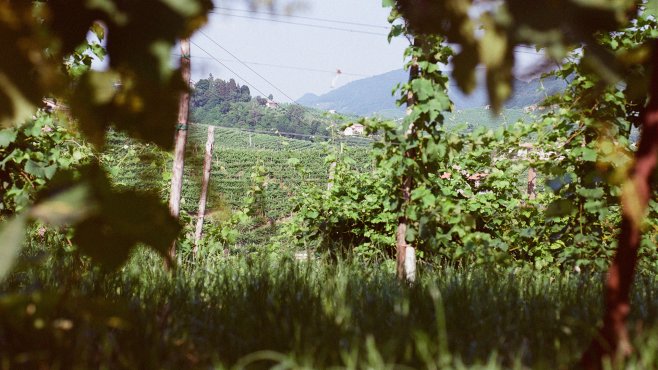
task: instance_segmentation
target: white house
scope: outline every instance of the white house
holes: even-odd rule
[[[363,135],[364,133],[364,126],[361,124],[354,124],[349,127],[348,127],[342,132],[346,136]]]

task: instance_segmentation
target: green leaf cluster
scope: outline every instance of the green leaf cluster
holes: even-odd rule
[[[110,126],[135,138],[167,148],[172,146],[180,94],[188,90],[178,71],[170,65],[170,51],[179,39],[187,37],[204,23],[212,4],[210,0],[152,0],[133,2],[113,0],[85,0],[65,1],[56,0],[44,2],[5,2],[0,5],[0,46],[7,57],[0,60],[0,157],[0,213],[22,212],[1,229],[12,236],[29,222],[39,221],[55,226],[74,226],[73,241],[82,251],[108,268],[115,268],[125,261],[133,247],[139,244],[148,244],[163,255],[180,228],[158,196],[113,188],[106,173],[87,145],[91,142],[97,150],[103,148]],[[43,97],[53,97],[66,125],[58,125],[50,116],[39,113],[33,117],[36,106],[41,106]],[[108,69],[104,71],[91,71],[92,55],[102,59],[109,55]],[[12,237],[0,241],[0,250],[15,251],[19,245],[19,239]],[[37,202],[30,207],[31,198],[38,192]],[[96,36],[96,40],[87,39],[90,33]],[[82,132],[82,138],[71,132]],[[88,163],[78,169],[74,165]]]
[[[495,130],[480,129],[469,133],[459,129],[450,132],[442,127],[442,112],[450,107],[445,101],[445,80],[435,63],[440,60],[436,55],[451,55],[449,51],[441,51],[441,39],[435,38],[430,45],[423,44],[428,36],[420,33],[406,54],[410,59],[408,69],[417,68],[417,76],[401,87],[400,103],[412,101],[407,119],[400,125],[392,122],[366,122],[368,132],[381,134],[382,140],[373,145],[377,167],[374,174],[366,176],[348,171],[337,178],[336,188],[356,182],[366,192],[349,196],[328,191],[304,200],[297,226],[301,232],[309,232],[313,240],[341,240],[340,250],[359,250],[360,246],[378,245],[379,250],[390,256],[394,246],[392,238],[394,227],[402,216],[408,223],[407,239],[426,257],[437,257],[444,261],[507,264],[530,264],[536,268],[588,268],[598,270],[606,267],[615,247],[620,217],[619,197],[636,145],[639,113],[646,101],[646,46],[656,35],[657,24],[654,18],[642,15],[633,19],[629,26],[610,33],[596,32],[587,53],[597,50],[616,56],[621,64],[614,67],[628,83],[615,85],[576,50],[554,75],[566,80],[567,88],[563,94],[548,98],[538,110],[545,112],[532,123],[520,123]],[[640,253],[651,258],[645,260],[645,265],[654,269],[657,213],[652,199]],[[364,194],[376,195],[375,208],[363,207],[361,213],[358,204],[368,204]],[[390,237],[384,244],[375,244],[368,237],[376,234]],[[402,191],[406,179],[411,179],[410,196],[406,201]],[[503,63],[500,56],[488,55],[485,64]],[[528,176],[535,173],[534,191],[528,190]],[[385,213],[388,224],[374,224]],[[336,212],[341,208],[353,207],[353,213]],[[353,220],[360,220],[360,227],[353,226]],[[495,25],[503,19],[489,19]]]

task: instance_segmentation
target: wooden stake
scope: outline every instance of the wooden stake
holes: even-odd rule
[[[203,173],[202,186],[200,198],[194,242],[193,256],[196,256],[198,251],[198,245],[202,235],[203,224],[206,210],[207,196],[212,165],[212,156],[214,141],[215,126],[208,126],[207,143],[206,141]]]
[[[329,174],[327,186],[327,190],[331,190],[333,186],[334,183],[335,171],[338,159],[337,157],[333,162],[331,162],[329,170]],[[342,155],[343,151],[343,143],[340,143],[339,155]]]
[[[327,186],[327,190],[331,190],[333,186],[335,173],[336,163],[336,161],[334,161],[330,163],[329,174]]]
[[[535,169],[531,167],[528,170],[528,174],[527,193],[528,195],[530,200],[534,200],[536,197],[536,182],[537,174]]]
[[[405,258],[404,262],[405,266],[405,277],[407,281],[412,283],[415,282],[416,276],[416,259],[415,248],[411,246],[407,245],[405,249]]]
[[[169,206],[171,213],[174,217],[178,218],[180,213],[180,205],[183,177],[185,149],[187,136],[190,97],[189,86],[191,76],[190,39],[184,39],[180,41],[181,53],[181,68],[182,78],[186,86],[185,91],[181,94],[179,102],[178,124],[175,136],[175,145]],[[176,243],[175,240],[170,249],[170,257],[173,262],[176,256]]]

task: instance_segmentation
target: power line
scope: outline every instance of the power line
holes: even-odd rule
[[[243,63],[254,65],[271,67],[296,70],[313,72],[330,73],[335,74],[337,70],[319,69],[311,68],[285,65],[264,63],[260,62],[248,61],[243,61]],[[371,75],[352,73],[340,71],[342,75],[361,77],[368,77]],[[238,62],[237,60],[220,58],[219,59],[224,62]],[[203,59],[212,59],[214,58],[199,56],[192,56],[192,58]],[[180,54],[172,54],[173,56],[180,57]]]
[[[207,54],[209,56],[218,63],[242,80],[248,85],[258,92],[263,96],[267,96],[268,95],[264,93],[246,80],[215,57],[207,51],[199,46],[199,45],[192,41],[191,42],[192,44],[200,50]]]
[[[210,37],[202,31],[200,29],[198,32],[224,51],[230,55],[247,68],[254,73],[263,80],[287,98],[292,102],[296,101],[293,99],[274,84],[251,67],[247,64],[243,62],[234,54],[221,45],[215,40]]]
[[[242,80],[248,85],[264,96],[268,96],[258,89],[223,63],[221,62],[238,62],[242,64],[277,90],[293,103],[298,105],[295,100],[290,97],[268,80],[246,64],[251,64],[299,70],[306,70],[306,71],[335,73],[335,71],[315,69],[288,66],[254,62],[244,62],[238,59],[231,53],[202,32],[198,31],[201,33],[211,41],[238,60],[230,60],[217,58],[213,56],[208,52],[200,47],[196,43],[192,43],[205,53],[209,55],[209,57],[196,56],[192,56],[192,58],[196,58],[214,60],[223,66]],[[342,74],[363,77],[371,77],[371,76],[347,73],[340,72]],[[450,82],[449,86],[454,87],[458,87],[457,82]],[[445,70],[442,72],[447,73],[452,72],[452,70]],[[486,68],[481,66],[476,68],[481,70]],[[174,56],[181,56],[178,54],[171,54]],[[518,51],[516,52],[525,53],[522,51]]]
[[[243,63],[255,65],[274,67],[279,68],[291,69],[305,71],[315,72],[332,73],[336,73],[336,70],[331,70],[317,69],[305,67],[298,67],[272,64],[256,62],[245,62]],[[344,72],[340,71],[342,75],[346,75],[360,77],[367,77],[370,75],[352,73]]]
[[[390,27],[385,26],[369,24],[347,21],[313,17],[288,14],[277,13],[273,12],[267,12],[259,11],[257,12],[249,10],[223,7],[215,7],[215,9],[226,11],[232,11],[245,12],[255,14],[259,14],[282,17],[290,18],[294,18],[315,21],[349,25],[382,29],[388,30]]]
[[[211,13],[215,14],[247,19],[264,21],[294,25],[309,27],[313,28],[326,29],[330,30],[347,32],[381,36],[385,37],[389,35],[381,33],[359,30],[328,26],[288,21],[276,19],[263,18],[243,15],[232,14],[222,13],[211,11]]]
[[[388,34],[367,31],[320,25],[288,21],[276,19],[256,17],[252,16],[232,14],[223,12],[211,11],[214,14],[247,19],[273,22],[294,25],[339,31],[365,34],[372,35],[383,36],[387,37]],[[535,55],[540,55],[543,53],[536,51],[532,46],[518,45],[515,48],[523,48],[529,50],[526,51],[515,49],[514,53],[530,54]],[[327,22],[344,23],[365,26],[365,24],[351,23],[353,22],[334,21],[326,19],[297,16],[289,16],[293,17],[307,18],[313,20],[319,20]],[[239,11],[241,10],[228,8],[216,7],[215,9],[226,10]],[[264,14],[285,16],[275,13],[270,13],[263,12],[254,14]],[[384,29],[388,29],[388,27],[382,26],[376,26]]]

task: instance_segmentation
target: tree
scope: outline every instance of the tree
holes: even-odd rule
[[[240,92],[238,101],[244,102],[248,102],[251,100],[251,96],[249,87],[246,85],[244,85],[240,87]]]
[[[194,84],[194,88],[192,94],[192,107],[203,107],[208,103],[212,85],[213,86],[212,75],[207,79],[201,79]]]

